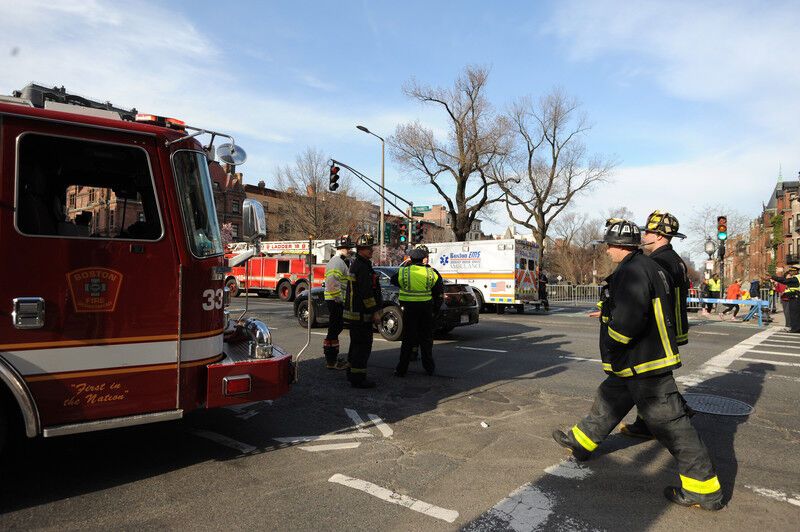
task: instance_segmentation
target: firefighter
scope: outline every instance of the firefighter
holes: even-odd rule
[[[344,358],[339,356],[339,336],[343,329],[343,300],[342,287],[347,277],[350,264],[349,254],[353,244],[349,235],[343,235],[334,241],[337,252],[329,261],[326,266],[324,297],[329,313],[329,319],[327,335],[323,341],[323,350],[327,369],[346,369],[347,363]]]
[[[640,228],[628,220],[610,219],[603,240],[607,245],[607,254],[617,267],[607,279],[608,289],[601,306],[600,331],[600,347],[603,369],[608,375],[599,387],[590,413],[566,433],[559,430],[553,431],[553,437],[558,444],[571,450],[576,460],[586,460],[635,405],[655,436],[677,460],[681,486],[668,486],[663,495],[676,504],[714,511],[723,508],[722,491],[708,453],[689,419],[671,372],[681,365],[677,349],[668,275],[659,265],[640,251],[641,235]]]
[[[657,210],[648,215],[646,226],[642,227],[642,248],[645,253],[667,272],[670,285],[670,299],[674,310],[672,323],[675,329],[676,345],[681,346],[688,344],[688,325],[687,298],[690,283],[686,264],[674,250],[671,244],[673,237],[683,239],[687,237],[679,232],[679,223],[677,218],[668,212],[661,212]],[[625,435],[647,439],[654,438],[641,416],[637,416],[636,421],[632,424],[622,424],[619,431]]]
[[[798,278],[798,269],[793,267],[788,269],[785,277],[775,276],[770,277],[773,281],[787,285],[781,298],[786,300],[784,307],[784,314],[785,322],[789,332],[794,333],[800,333],[800,278]]]
[[[441,306],[444,289],[441,274],[424,262],[428,257],[427,248],[418,247],[410,251],[410,264],[400,267],[391,279],[392,284],[399,287],[399,300],[403,310],[403,325],[401,353],[394,375],[400,377],[405,376],[414,351],[419,345],[423,366],[428,375],[433,375],[435,364],[432,356],[434,311]]]
[[[370,233],[359,236],[355,244],[356,252],[349,269],[345,294],[343,317],[349,323],[350,333],[350,344],[348,354],[347,378],[354,388],[375,388],[375,383],[367,379],[367,363],[371,352],[373,340],[373,324],[380,324],[380,312],[382,304],[382,294],[371,260],[373,254],[374,238]]]

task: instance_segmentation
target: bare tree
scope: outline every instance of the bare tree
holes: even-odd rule
[[[509,217],[515,222],[531,229],[539,246],[539,254],[543,253],[548,231],[552,223],[567,207],[576,195],[589,190],[594,185],[608,180],[616,164],[615,160],[595,155],[589,155],[583,139],[591,127],[575,99],[568,96],[560,89],[554,89],[535,104],[530,98],[519,99],[509,110],[509,120],[512,124],[516,141],[516,150],[495,182],[501,191]]]
[[[750,220],[744,215],[736,210],[720,204],[705,204],[693,212],[692,216],[686,226],[688,230],[680,232],[686,233],[692,250],[704,254],[704,247],[706,238],[711,238],[716,244],[717,240],[717,218],[722,215],[727,216],[728,226],[728,238],[741,237],[747,240],[749,235]]]
[[[546,267],[553,271],[557,271],[564,278],[577,284],[585,283],[590,281],[595,282],[605,277],[611,271],[613,266],[605,255],[604,248],[596,243],[602,238],[604,223],[604,219],[589,219],[587,215],[573,212],[567,212],[553,222],[551,229],[551,233],[554,238],[548,238],[548,252],[546,258]]]
[[[283,238],[292,239],[305,239],[311,237],[318,239],[332,239],[342,234],[358,232],[369,213],[369,204],[356,196],[349,184],[349,180],[344,176],[339,180],[340,187],[336,193],[328,191],[329,158],[317,149],[308,148],[297,156],[294,164],[277,168],[275,176],[276,188],[283,193],[277,213],[285,220]]]
[[[431,104],[445,113],[448,131],[447,141],[436,137],[432,129],[418,122],[399,125],[389,141],[393,155],[399,164],[433,186],[446,203],[451,216],[451,227],[457,240],[464,240],[479,212],[492,201],[488,195],[489,184],[493,179],[492,170],[496,162],[506,154],[508,149],[507,135],[508,125],[504,117],[495,114],[484,93],[488,78],[488,71],[484,68],[468,66],[452,88],[432,88],[412,80],[403,88],[406,95],[424,104]]]

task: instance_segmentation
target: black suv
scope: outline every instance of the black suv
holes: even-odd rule
[[[446,333],[459,326],[475,324],[479,322],[479,310],[477,300],[472,290],[468,285],[444,283],[444,300],[434,320],[434,332]],[[383,297],[383,305],[380,324],[376,328],[386,340],[395,341],[402,337],[403,321],[402,308],[398,299],[399,288],[391,284],[390,279],[397,271],[398,267],[379,266],[374,268],[378,275]],[[309,316],[308,296],[310,292],[312,301],[311,320],[312,327],[328,325],[328,310],[324,298],[324,288],[315,288],[301,292],[296,298],[294,304],[294,312],[301,327],[307,327]]]

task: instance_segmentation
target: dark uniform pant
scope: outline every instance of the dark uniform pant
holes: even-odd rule
[[[326,302],[329,313],[329,320],[327,334],[323,342],[323,350],[327,364],[336,364],[339,352],[339,336],[344,327],[343,318],[343,305],[333,300],[327,300]]]
[[[676,459],[683,489],[698,497],[716,501],[723,496],[707,450],[689,419],[684,402],[679,392],[672,373],[652,377],[638,378],[622,378],[609,375],[599,387],[590,413],[571,430],[570,436],[579,445],[589,451],[593,451],[621,421],[635,404],[638,411],[655,437],[663,444]]]
[[[397,374],[404,375],[407,371],[409,363],[418,344],[421,355],[422,365],[428,374],[432,374],[435,368],[435,364],[432,357],[433,335],[433,301],[415,302],[403,301],[403,327],[400,359],[396,369]]]
[[[784,315],[786,322],[786,327],[788,327],[792,333],[800,333],[800,299],[796,298],[791,298],[784,304]]]
[[[709,291],[709,295],[708,297],[712,299],[718,299],[720,296],[720,291]],[[707,303],[706,306],[706,310],[710,313],[712,312],[714,308],[714,304],[712,303]]]
[[[350,365],[348,369],[348,380],[352,382],[360,382],[366,380],[367,364],[371,352],[373,341],[373,325],[371,321],[367,322],[359,321],[361,322],[350,322],[350,344],[348,354],[348,361]]]

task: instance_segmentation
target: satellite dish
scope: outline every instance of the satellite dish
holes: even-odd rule
[[[240,147],[234,144],[226,143],[219,146],[216,151],[218,157],[220,161],[229,165],[237,166],[243,164],[247,158],[246,152]]]

